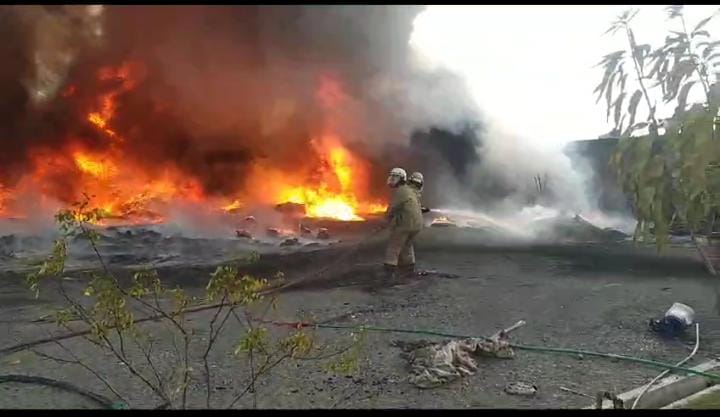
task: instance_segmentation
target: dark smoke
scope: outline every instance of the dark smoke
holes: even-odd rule
[[[0,114],[4,115],[0,126],[0,143],[2,147],[0,154],[0,181],[14,180],[9,175],[20,171],[19,164],[27,148],[25,126],[29,102],[29,93],[23,84],[23,80],[34,77],[34,65],[32,61],[32,43],[26,38],[27,29],[12,9],[2,5],[0,9],[0,35],[4,41],[0,43],[0,92]]]
[[[480,156],[478,149],[479,141],[477,135],[477,127],[468,126],[462,131],[457,133],[437,128],[432,128],[428,131],[415,132],[411,137],[411,144],[413,148],[432,155],[436,155],[447,162],[451,171],[458,179],[462,180],[467,174],[470,167],[475,164],[480,162]]]

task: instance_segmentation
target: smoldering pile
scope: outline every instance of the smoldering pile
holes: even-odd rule
[[[538,206],[528,207],[513,214],[486,213],[474,210],[433,210],[434,215],[427,225],[436,228],[453,228],[464,229],[475,234],[480,233],[488,242],[503,243],[530,243],[551,244],[574,243],[616,243],[628,241],[631,237],[627,232],[630,224],[620,219],[599,218],[592,221],[580,214],[564,211],[560,211]]]

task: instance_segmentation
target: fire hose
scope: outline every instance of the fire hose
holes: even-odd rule
[[[350,256],[356,254],[363,244],[370,240],[372,238],[376,236],[386,228],[384,227],[378,227],[350,247],[349,250],[337,258],[331,263],[320,269],[304,275],[300,278],[279,286],[269,289],[268,292],[272,293],[287,289],[308,281],[309,279],[317,277],[348,259]]]
[[[116,403],[101,395],[88,391],[66,382],[43,377],[22,375],[16,375],[10,374],[8,375],[0,375],[0,384],[7,383],[13,383],[30,384],[46,386],[77,394],[101,406],[101,407],[109,409],[118,408]]]
[[[657,361],[629,356],[610,353],[604,353],[578,349],[527,345],[509,343],[508,345],[514,349],[542,353],[555,353],[576,356],[581,355],[591,357],[596,357],[629,362],[679,373],[685,373],[700,376],[720,382],[720,375],[704,372],[681,366],[682,364],[675,365]],[[257,322],[279,326],[285,326],[297,329],[306,328],[332,329],[339,330],[360,330],[373,332],[388,333],[408,334],[455,339],[464,339],[477,338],[491,341],[490,337],[482,336],[462,335],[430,330],[419,330],[370,326],[329,325],[329,324],[306,322],[289,322],[253,319]],[[682,363],[688,362],[686,358]]]
[[[640,401],[640,400],[650,389],[655,383],[669,373],[669,370],[665,370],[648,383],[643,390],[635,399],[630,409],[635,409]],[[699,323],[695,323],[696,336],[696,340],[694,348],[690,354],[685,358],[676,364],[676,366],[682,366],[692,358],[697,352],[699,348],[700,334]]]

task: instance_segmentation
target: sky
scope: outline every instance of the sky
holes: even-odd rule
[[[633,26],[638,43],[661,44],[676,21],[667,21],[664,6],[587,5],[533,6],[510,5],[494,6],[430,6],[416,18],[410,42],[421,58],[422,65],[446,67],[464,76],[482,112],[496,128],[543,148],[559,147],[570,141],[595,138],[612,130],[612,120],[606,123],[604,98],[598,105],[593,90],[602,78],[602,69],[595,66],[605,54],[625,48],[627,42],[620,31],[615,35],[603,35],[614,19],[630,6],[641,10],[634,20]],[[684,6],[688,26],[693,27],[700,20],[718,10],[718,6]],[[720,15],[705,27],[716,39],[720,34]],[[702,96],[701,87],[691,89],[689,100]],[[659,110],[660,116],[672,114],[672,105]],[[631,92],[635,89],[628,79],[627,89]]]

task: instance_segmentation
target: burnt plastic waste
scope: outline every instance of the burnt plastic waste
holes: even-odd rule
[[[690,307],[681,303],[674,303],[661,319],[651,319],[649,322],[649,326],[651,330],[664,336],[675,337],[682,335],[688,327],[694,323],[694,310]]]

